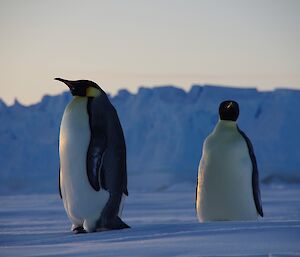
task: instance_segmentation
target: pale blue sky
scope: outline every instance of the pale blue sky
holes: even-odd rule
[[[86,79],[95,80],[105,91],[115,94],[119,88],[126,88],[134,93],[140,85],[149,87],[166,84],[178,85],[188,90],[192,84],[216,84],[257,87],[261,90],[268,90],[278,87],[300,88],[300,1],[284,0],[235,0],[221,1],[209,0],[205,1],[171,0],[94,1],[20,0],[0,0],[0,97],[11,104],[16,96],[24,104],[38,102],[43,94],[54,94],[67,90],[62,84],[53,80],[54,76],[70,79]]]

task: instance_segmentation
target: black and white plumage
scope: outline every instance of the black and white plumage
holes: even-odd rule
[[[220,119],[214,130],[206,139],[203,146],[203,152],[199,167],[196,196],[196,207],[197,215],[200,221],[225,220],[247,220],[256,219],[258,215],[263,216],[259,185],[258,172],[257,164],[252,144],[246,134],[239,129],[236,123],[239,113],[239,109],[238,104],[234,101],[225,101],[220,104],[219,111]]]
[[[72,229],[76,232],[92,232],[97,230],[118,229],[126,228],[130,227],[121,220],[121,216],[124,198],[128,195],[127,184],[126,155],[126,150],[125,141],[122,128],[116,111],[110,102],[106,94],[96,83],[87,80],[71,81],[58,78],[58,80],[66,84],[74,97],[67,106],[63,115],[60,130],[60,140],[59,144],[60,162],[59,187],[61,196],[63,200],[65,209],[69,217],[73,224]]]

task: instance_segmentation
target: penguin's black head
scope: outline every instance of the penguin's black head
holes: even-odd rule
[[[55,78],[55,79],[64,83],[68,86],[73,96],[86,96],[87,94],[87,89],[89,88],[93,88],[97,89],[101,91],[101,89],[95,82],[87,80],[82,80],[72,81],[59,78]]]
[[[239,107],[238,103],[232,100],[226,100],[221,103],[219,107],[219,111],[220,119],[223,120],[231,121],[235,121],[238,119],[239,113]]]

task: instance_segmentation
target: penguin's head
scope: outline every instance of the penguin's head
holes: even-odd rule
[[[88,96],[96,96],[102,91],[101,89],[95,82],[87,80],[82,80],[72,81],[59,78],[55,78],[55,79],[64,83],[68,86],[73,96],[83,96],[81,97]]]
[[[239,107],[238,103],[232,100],[226,100],[221,103],[219,107],[219,115],[221,120],[231,121],[235,121],[238,119],[239,113]]]

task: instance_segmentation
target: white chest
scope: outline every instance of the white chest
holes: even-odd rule
[[[75,97],[71,103],[66,108],[62,119],[60,131],[60,142],[59,146],[60,160],[60,167],[61,171],[60,175],[61,183],[61,189],[65,208],[70,217],[77,219],[81,219],[95,215],[99,215],[106,203],[109,197],[109,193],[104,190],[96,191],[90,186],[87,175],[86,166],[86,157],[91,136],[90,131],[89,118],[87,110],[87,97]]]
[[[73,100],[66,108],[62,119],[60,131],[60,142],[59,147],[60,152],[61,168],[64,175],[70,176],[75,179],[77,176],[81,176],[82,179],[85,174],[86,166],[86,155],[90,139],[90,134],[89,119],[87,111],[87,98],[82,97],[78,97],[73,99]]]
[[[210,136],[204,144],[203,153],[199,168],[198,187],[197,192],[198,196],[197,201],[197,210],[200,220],[227,220],[250,219],[257,217],[253,198],[252,179],[252,165],[247,146],[245,141],[236,129],[231,131],[218,131]]]

